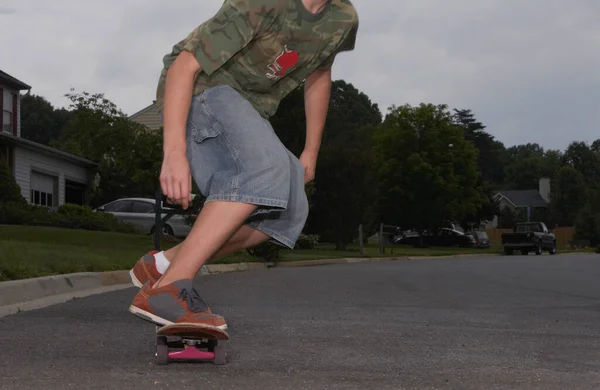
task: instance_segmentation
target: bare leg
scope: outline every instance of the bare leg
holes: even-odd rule
[[[173,263],[156,283],[155,289],[179,280],[195,278],[204,263],[215,255],[223,246],[240,228],[249,216],[253,213],[257,206],[252,204],[233,202],[214,201],[207,204],[203,207],[187,238],[181,243]]]
[[[271,238],[267,235],[244,224],[210,259],[211,260],[219,259],[233,253],[244,249],[251,248]],[[171,264],[176,258],[182,243],[181,243],[176,246],[168,250],[164,251],[164,255]]]

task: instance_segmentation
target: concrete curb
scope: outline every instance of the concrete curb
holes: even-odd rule
[[[329,259],[309,260],[289,262],[280,262],[276,263],[275,267],[280,268],[295,267],[318,266],[325,265],[344,264],[348,263],[346,258],[335,258],[333,259]]]
[[[265,269],[270,268],[264,263],[236,263],[232,264],[211,264],[203,266],[201,273],[204,275],[217,274],[232,272],[238,272],[252,270]]]
[[[51,276],[20,280],[10,281],[0,283],[0,306],[4,306],[51,296],[69,293],[115,285],[129,283],[130,281],[128,271],[110,271],[112,272],[92,273],[77,273]]]
[[[82,296],[87,296],[90,291],[96,291],[100,293],[112,286],[123,288],[132,287],[128,269],[119,271],[76,273],[4,282],[0,282],[0,307],[14,307],[27,302],[37,307],[36,300],[46,300],[50,297],[60,297],[64,299]],[[285,268],[363,263],[368,262],[405,261],[451,258],[458,258],[490,255],[488,254],[472,255],[400,257],[362,258],[338,258],[275,263],[271,265],[263,263],[208,264],[202,267],[201,275],[213,275],[234,272],[240,272],[252,270],[264,270],[272,267]]]
[[[21,312],[38,309],[57,304],[60,304],[78,298],[84,298],[88,296],[106,293],[133,287],[131,283],[122,284],[82,290],[73,292],[51,295],[37,299],[29,300],[7,305],[0,306],[0,318]]]

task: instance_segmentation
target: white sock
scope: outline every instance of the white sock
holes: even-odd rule
[[[154,255],[155,259],[155,265],[157,269],[157,270],[160,274],[164,274],[164,273],[168,267],[169,267],[170,263],[164,254],[164,250]]]

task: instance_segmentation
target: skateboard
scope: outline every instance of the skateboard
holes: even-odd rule
[[[218,345],[219,340],[228,340],[229,336],[226,331],[214,327],[188,324],[171,324],[162,327],[156,326],[156,335],[157,335],[155,348],[156,364],[161,365],[166,365],[171,361],[198,361],[211,362],[216,365],[222,365],[226,364],[226,352],[223,347]],[[175,338],[175,341],[169,341],[169,337]]]

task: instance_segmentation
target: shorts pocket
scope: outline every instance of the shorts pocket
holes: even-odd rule
[[[213,118],[208,109],[205,98],[206,91],[205,91],[193,96],[187,120],[187,124],[189,141],[193,141],[197,143],[201,143],[208,139],[217,137],[220,133],[217,122]]]
[[[208,139],[217,137],[220,133],[215,122],[212,125],[199,127],[194,126],[192,129],[192,139],[197,143],[201,143]]]

